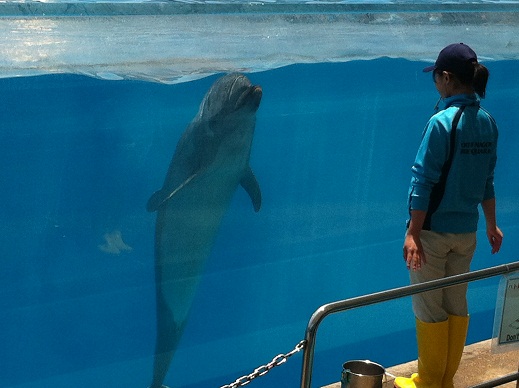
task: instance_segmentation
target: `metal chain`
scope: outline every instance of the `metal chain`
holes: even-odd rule
[[[270,363],[263,365],[257,368],[250,374],[239,378],[234,382],[230,384],[223,386],[219,388],[236,388],[244,386],[248,384],[257,378],[263,376],[269,372],[273,368],[283,364],[292,356],[300,351],[304,348],[306,344],[306,340],[302,340],[297,344],[293,350],[288,353],[284,354],[280,354],[275,357]]]

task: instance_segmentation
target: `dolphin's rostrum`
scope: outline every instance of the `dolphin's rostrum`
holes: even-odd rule
[[[250,196],[255,212],[259,211],[261,204],[261,194],[259,186],[249,164],[251,148],[256,120],[256,113],[262,97],[262,87],[253,85],[245,75],[235,73],[226,75],[216,80],[203,99],[198,113],[186,129],[178,143],[162,188],[153,194],[146,205],[149,212],[157,211],[155,238],[155,264],[157,311],[157,336],[152,384],[149,388],[161,388],[174,353],[183,331],[199,280],[222,220],[237,187],[241,185]]]

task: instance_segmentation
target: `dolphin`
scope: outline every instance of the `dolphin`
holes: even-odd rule
[[[223,217],[238,186],[242,186],[251,198],[254,210],[258,212],[261,206],[261,192],[257,181],[249,165],[251,149],[256,120],[256,115],[262,96],[261,86],[253,85],[244,74],[232,73],[216,80],[204,97],[198,112],[179,140],[162,187],[151,196],[147,204],[148,212],[157,212],[155,236],[155,269],[157,312],[157,333],[152,382],[150,388],[161,388],[188,317],[189,311],[206,261],[209,255]]]

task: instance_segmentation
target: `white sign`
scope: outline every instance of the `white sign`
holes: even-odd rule
[[[504,277],[500,284],[496,309],[496,315],[494,325],[494,332],[493,345],[499,347],[503,347],[507,350],[513,350],[510,348],[519,348],[519,273],[515,273]]]

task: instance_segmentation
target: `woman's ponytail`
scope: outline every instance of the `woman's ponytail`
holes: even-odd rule
[[[473,85],[474,91],[478,94],[481,99],[485,98],[486,91],[486,87],[489,76],[489,71],[485,66],[481,64],[476,62],[474,65],[474,70]]]

